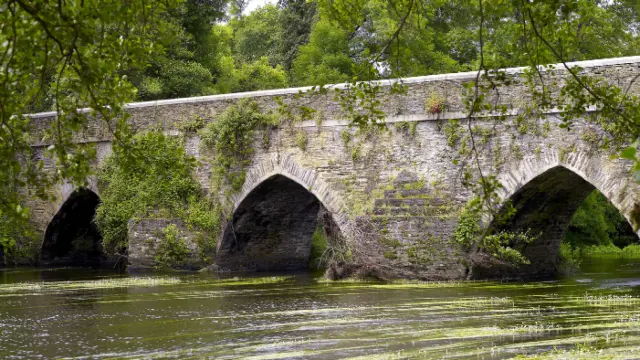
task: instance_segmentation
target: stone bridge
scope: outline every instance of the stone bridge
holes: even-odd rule
[[[314,119],[270,130],[268,147],[259,145],[263,134],[256,134],[255,152],[242,189],[233,195],[233,218],[218,237],[216,252],[212,257],[218,268],[233,270],[277,270],[308,267],[312,239],[322,208],[345,240],[352,260],[372,269],[383,270],[392,275],[426,279],[455,279],[490,276],[490,272],[475,263],[469,251],[453,240],[453,235],[463,207],[473,195],[464,182],[465,174],[461,165],[468,161],[469,143],[463,84],[475,80],[476,72],[469,72],[402,79],[407,94],[392,94],[389,90],[394,81],[381,81],[380,97],[389,131],[360,132],[351,128],[332,92],[308,98],[296,95],[309,89],[284,89],[136,103],[128,105],[132,123],[139,131],[160,127],[169,134],[184,135],[187,150],[200,160],[196,177],[205,189],[210,189],[211,160],[202,153],[197,134],[181,134],[179,125],[196,117],[212,121],[228,107],[246,98],[254,99],[263,112],[276,111],[279,106],[277,99],[295,109],[296,105],[308,105],[318,110]],[[503,187],[499,192],[502,201],[510,200],[518,212],[499,229],[536,231],[542,235],[523,251],[532,263],[516,270],[517,275],[550,275],[556,273],[559,244],[576,209],[589,193],[598,188],[629,220],[640,189],[630,175],[630,163],[611,157],[614,151],[601,149],[604,133],[599,126],[585,120],[576,122],[570,131],[559,127],[558,110],[547,111],[537,119],[525,111],[531,97],[522,77],[522,69],[507,69],[513,83],[500,90],[501,96],[493,99],[508,106],[508,115],[503,119],[494,114],[480,114],[470,119],[479,153],[479,164],[485,174],[495,174]],[[60,184],[54,189],[56,201],[47,202],[33,201],[28,204],[43,238],[43,250],[60,231],[66,218],[90,213],[101,193],[91,178],[87,189],[75,189],[67,184]],[[640,94],[640,87],[631,80],[640,73],[640,57],[579,62],[583,73],[601,77],[618,86],[630,87],[632,93]],[[172,219],[143,219],[130,225],[129,261],[133,266],[152,266],[158,228]],[[109,154],[112,138],[97,119],[76,140],[96,144],[99,163]],[[45,113],[32,115],[37,129],[44,129],[55,114]],[[545,76],[561,83],[568,74],[557,65],[557,70],[544,71]],[[444,111],[432,111],[428,102],[441,98]],[[40,157],[46,144],[33,143]],[[492,226],[491,216],[484,216],[485,226]]]

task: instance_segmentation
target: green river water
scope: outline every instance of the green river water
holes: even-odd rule
[[[0,269],[0,359],[81,358],[109,359],[113,358],[318,359],[354,358],[369,359],[501,359],[517,357],[551,359],[640,359],[640,262],[611,261],[587,265],[581,274],[554,281],[522,283],[473,282],[451,283],[401,283],[325,282],[312,274],[279,275],[265,274],[258,277],[219,278],[211,274],[170,274],[120,275],[84,269]]]

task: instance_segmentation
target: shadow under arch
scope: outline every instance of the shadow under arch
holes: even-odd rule
[[[507,199],[516,211],[514,215],[505,221],[494,220],[489,224],[488,233],[490,234],[502,231],[511,232],[528,232],[539,237],[532,243],[523,246],[520,250],[531,263],[517,267],[503,266],[489,262],[474,265],[472,277],[476,279],[503,277],[532,278],[539,278],[552,277],[558,273],[559,249],[565,233],[576,211],[587,197],[595,190],[601,190],[575,172],[562,165],[555,165],[534,177],[518,189]],[[498,215],[504,215],[505,207],[503,213]]]
[[[230,221],[227,225],[217,251],[217,264],[221,269],[235,271],[294,270],[308,268],[313,236],[318,223],[319,215],[326,214],[324,205],[312,192],[293,179],[281,174],[274,174],[264,180],[250,190],[238,204]]]
[[[100,200],[97,194],[88,188],[79,188],[71,193],[50,222],[46,229],[41,249],[40,260],[40,265],[63,265],[86,266],[99,266],[102,255],[101,244],[102,238],[95,224],[94,219]]]

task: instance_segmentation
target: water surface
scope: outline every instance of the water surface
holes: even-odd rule
[[[85,269],[35,270],[19,269],[0,269],[0,359],[62,358],[148,358],[285,359],[294,358],[317,359],[353,358],[372,359],[424,358],[431,359],[502,359],[520,356],[538,356],[542,358],[627,359],[640,358],[640,262],[610,261],[585,265],[583,273],[555,281],[523,283],[474,282],[452,283],[399,283],[389,284],[346,282],[327,283],[312,274],[279,275],[267,274],[250,278],[220,278],[210,274],[146,274],[125,276]]]

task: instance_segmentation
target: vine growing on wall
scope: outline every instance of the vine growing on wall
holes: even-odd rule
[[[275,116],[261,112],[257,103],[251,100],[243,100],[238,103],[229,107],[212,122],[199,131],[202,147],[213,153],[213,184],[215,189],[223,185],[223,180],[228,182],[232,190],[236,192],[242,188],[245,180],[245,167],[250,165],[252,156],[254,152],[253,144],[255,130],[261,130],[265,131],[277,124]]]

